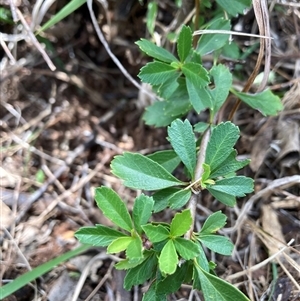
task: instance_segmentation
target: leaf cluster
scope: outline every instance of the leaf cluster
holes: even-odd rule
[[[192,32],[190,27],[183,26],[179,34],[177,41],[177,57],[173,54],[165,49],[156,45],[148,40],[142,39],[136,43],[142,51],[155,60],[147,64],[141,68],[139,75],[141,81],[150,84],[162,100],[156,102],[147,108],[143,117],[146,123],[150,125],[161,126],[167,126],[174,120],[185,115],[193,109],[198,114],[202,111],[208,109],[210,113],[210,120],[211,122],[226,100],[230,92],[235,95],[242,101],[251,107],[258,110],[264,115],[276,115],[278,111],[282,109],[282,105],[279,98],[270,91],[266,90],[260,93],[254,94],[239,92],[232,88],[232,75],[228,68],[222,64],[217,64],[217,58],[222,52],[222,48],[229,44],[229,34],[218,33],[209,35],[202,35],[195,49],[192,46]],[[230,21],[221,17],[214,20],[207,25],[207,30],[225,30],[229,31],[231,27]],[[202,63],[202,56],[212,52],[215,57],[215,62],[212,68],[206,69]],[[231,9],[226,8],[230,14],[236,14],[246,7],[248,0],[240,2],[235,6],[228,5]],[[223,1],[216,1],[223,7],[226,3]]]

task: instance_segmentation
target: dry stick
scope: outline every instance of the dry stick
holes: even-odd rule
[[[259,89],[262,89],[266,82],[268,78],[269,74],[265,75],[270,69],[270,62],[267,61],[270,60],[270,50],[271,44],[270,39],[266,39],[260,38],[260,48],[256,64],[253,71],[250,76],[242,92],[248,92],[250,89],[259,71],[262,61],[264,55],[265,47],[267,53],[266,57],[265,72],[264,77]],[[260,35],[265,36],[266,33],[270,37],[269,21],[268,14],[267,6],[265,0],[253,0],[253,5],[254,11],[258,25]],[[229,120],[232,120],[234,115],[238,108],[242,100],[238,99],[229,116]]]
[[[53,71],[56,69],[55,65],[54,65],[44,49],[42,47],[35,36],[31,30],[24,17],[18,8],[16,11],[21,22],[28,34],[32,42],[39,51],[43,57],[49,68]]]
[[[119,69],[128,80],[136,87],[140,90],[141,90],[146,94],[152,99],[156,98],[154,94],[151,93],[141,86],[127,71],[118,59],[112,52],[97,22],[92,6],[93,1],[91,0],[87,0],[87,3],[90,14],[92,21],[94,27],[99,39],[103,45],[107,52],[110,57],[117,66]]]
[[[211,134],[210,128],[209,128],[204,132],[200,146],[197,163],[195,171],[195,181],[200,180],[204,171],[203,166],[203,165],[205,161],[205,156],[208,143],[210,138],[210,134]],[[192,193],[192,195],[189,201],[187,208],[190,209],[192,218],[192,222],[191,226],[189,230],[185,235],[185,239],[190,239],[192,235],[194,229],[195,215],[196,217],[197,202],[200,197],[201,191],[198,195],[194,193]]]

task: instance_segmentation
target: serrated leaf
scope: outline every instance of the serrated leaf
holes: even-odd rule
[[[189,200],[191,196],[191,190],[181,190],[173,194],[169,197],[168,201],[170,208],[174,210],[182,208]]]
[[[226,237],[218,235],[212,234],[201,234],[198,238],[198,240],[202,243],[208,248],[213,251],[220,254],[229,256],[230,254],[231,256],[234,246],[230,240]]]
[[[142,39],[136,43],[140,48],[143,51],[148,55],[158,60],[163,62],[170,63],[174,61],[178,61],[176,57],[164,48],[158,46],[151,42],[146,39]]]
[[[82,244],[89,244],[95,246],[100,246],[104,247],[109,245],[112,241],[119,237],[122,237],[127,236],[123,233],[108,227],[101,225],[97,225],[94,227],[83,227],[76,231],[75,236]]]
[[[170,235],[174,237],[179,236],[181,236],[186,233],[189,229],[192,223],[192,219],[190,210],[188,208],[180,213],[176,213],[170,225]]]
[[[237,126],[230,122],[224,122],[226,123],[221,123],[215,127],[210,138],[207,148],[206,152],[205,163],[209,165],[212,171],[216,170],[219,165],[227,158],[232,151],[232,149],[239,137],[239,130]]]
[[[160,225],[145,224],[147,225],[143,225],[142,228],[144,231],[146,235],[152,243],[154,243],[166,240],[169,236],[169,232],[164,226]]]
[[[159,164],[156,162],[140,154],[135,154],[127,152],[121,155],[116,156],[111,163],[112,173],[117,176],[124,180],[124,185],[131,188],[149,190],[157,190],[177,185],[183,185],[184,183],[178,180]]]
[[[208,85],[210,79],[207,70],[200,64],[195,63],[191,62],[190,62],[183,64],[183,65],[181,69],[187,80],[188,80],[192,83],[194,87],[198,88],[203,87]]]
[[[179,119],[175,119],[168,128],[168,132],[169,140],[173,148],[183,163],[187,168],[192,178],[194,171],[196,164],[196,147],[195,136],[193,132],[193,129],[190,123],[187,119],[184,122]]]
[[[192,33],[190,27],[183,25],[178,38],[177,45],[177,52],[181,62],[184,62],[191,50],[192,46]]]
[[[235,287],[229,283],[225,281],[220,278],[213,275],[200,268],[199,266],[194,266],[194,277],[193,288],[197,289],[202,291],[204,296],[205,301],[230,301],[234,300],[245,301],[250,301],[246,296]]]
[[[143,249],[142,241],[140,237],[138,236],[134,236],[136,237],[132,237],[132,240],[126,249],[126,256],[129,260],[129,262],[139,262],[143,257],[142,251]]]
[[[156,288],[156,293],[159,294],[169,294],[174,293],[180,289],[180,287],[184,281],[187,273],[188,271],[188,261],[181,266],[176,269],[175,273],[166,277],[161,281],[158,282]]]
[[[183,238],[179,237],[178,237],[174,240],[174,244],[176,249],[180,256],[186,260],[189,260],[195,258],[197,255],[198,257],[200,252],[199,247],[200,249],[199,243],[196,243],[190,240],[187,240]]]
[[[159,257],[159,268],[162,273],[169,274],[169,275],[173,274],[176,270],[176,269],[178,262],[178,258],[174,244],[172,240],[169,240],[165,245],[162,250]]]
[[[198,123],[194,125],[194,131],[196,132],[203,133],[210,125],[208,123],[202,122],[198,122]]]
[[[98,208],[102,210],[103,214],[115,224],[121,228],[126,230],[130,232],[133,227],[131,218],[128,211],[126,206],[116,192],[111,189],[107,187],[100,187],[95,190],[95,200],[97,204]]]
[[[232,84],[232,75],[229,70],[225,65],[221,64],[215,66],[210,70],[210,74],[213,76],[215,87],[213,90],[210,90],[213,102],[213,112],[214,114],[219,111],[219,110],[227,98],[228,94],[229,94],[229,90]]]
[[[234,94],[240,98],[240,99],[251,107],[255,109],[260,111],[264,116],[268,115],[269,116],[273,116],[277,115],[279,111],[283,110],[283,106],[281,101],[279,97],[274,94],[269,90],[265,90],[265,91],[259,93],[253,94],[238,92],[234,92]]]
[[[205,221],[200,232],[200,233],[204,234],[208,234],[215,233],[226,225],[227,216],[219,211],[218,211],[208,216],[208,217]]]
[[[170,197],[179,191],[181,191],[183,190],[177,187],[171,187],[169,188],[163,189],[156,192],[152,195],[153,198],[155,202],[154,207],[154,213],[160,212],[161,211],[168,207],[169,203],[168,201]]]
[[[154,205],[154,201],[152,197],[147,196],[143,194],[142,194],[136,198],[134,204],[132,213],[132,217],[134,225],[136,229],[139,234],[143,231],[142,230],[141,226],[147,223],[152,213],[152,212]]]
[[[178,72],[175,68],[168,64],[162,62],[154,61],[156,62],[151,62],[146,64],[145,66],[140,69],[140,73],[138,75],[142,82],[148,83],[152,85],[158,85],[162,84],[167,81],[173,80],[176,81],[178,77]]]
[[[125,250],[131,242],[132,242],[133,238],[129,236],[125,236],[127,237],[120,237],[114,240],[107,248],[107,253],[118,253]]]
[[[157,259],[155,254],[153,253],[152,255],[147,257],[141,264],[127,271],[126,275],[124,279],[124,287],[126,290],[130,290],[133,285],[137,285],[142,284],[149,279],[155,274],[157,263]]]
[[[236,150],[232,150],[232,151],[228,157],[217,167],[216,167],[214,171],[211,172],[210,177],[212,178],[216,178],[221,176],[225,176],[240,169],[249,164],[250,160],[249,159],[241,160],[240,161],[236,160],[236,156],[237,154]]]
[[[219,33],[213,34],[209,33],[211,34],[204,34],[200,37],[196,51],[202,56],[209,53],[213,51],[215,51],[221,48],[226,44],[229,39],[230,34],[223,34]],[[223,18],[218,18],[220,19],[215,20],[209,25],[207,26],[206,30],[230,30],[231,26],[230,25],[230,21]]]
[[[251,0],[232,0],[229,2],[226,0],[216,0],[217,3],[229,14],[233,16],[237,16],[239,14],[243,14],[245,9],[251,6]]]
[[[180,163],[181,161],[177,154],[172,150],[165,150],[163,151],[159,151],[149,155],[147,157],[154,161],[158,163],[162,166],[169,172],[173,172]]]

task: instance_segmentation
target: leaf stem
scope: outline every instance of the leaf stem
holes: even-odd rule
[[[210,126],[204,133],[202,139],[199,150],[197,164],[195,170],[195,179],[200,179],[202,176],[204,171],[203,166],[204,161],[205,163],[205,158],[207,146],[210,138],[211,132]],[[190,209],[192,218],[192,222],[191,226],[189,230],[185,235],[185,239],[190,239],[192,235],[194,228],[195,218],[196,214],[197,202],[200,198],[201,196],[201,192],[197,194],[193,192],[189,201],[188,206],[187,208]]]

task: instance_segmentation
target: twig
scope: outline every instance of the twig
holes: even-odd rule
[[[290,242],[276,253],[263,261],[255,265],[250,268],[226,277],[226,280],[232,280],[240,277],[249,273],[257,270],[264,266],[286,250],[286,249],[290,247],[290,246],[294,241],[294,239],[293,238]]]
[[[205,158],[207,146],[210,138],[210,134],[211,134],[210,128],[208,128],[203,135],[198,156],[197,164],[195,170],[195,180],[200,180],[201,177],[204,171],[203,166],[204,161],[205,163]],[[189,201],[187,208],[190,209],[192,218],[192,224],[189,230],[185,235],[185,239],[190,239],[192,235],[194,229],[195,215],[196,217],[197,202],[201,195],[201,191],[199,194],[192,193],[192,195]]]
[[[39,51],[43,57],[49,68],[53,71],[56,69],[55,65],[54,65],[49,57],[46,52],[40,44],[35,36],[31,30],[24,17],[18,8],[16,11],[20,20],[28,34],[32,42]]]

